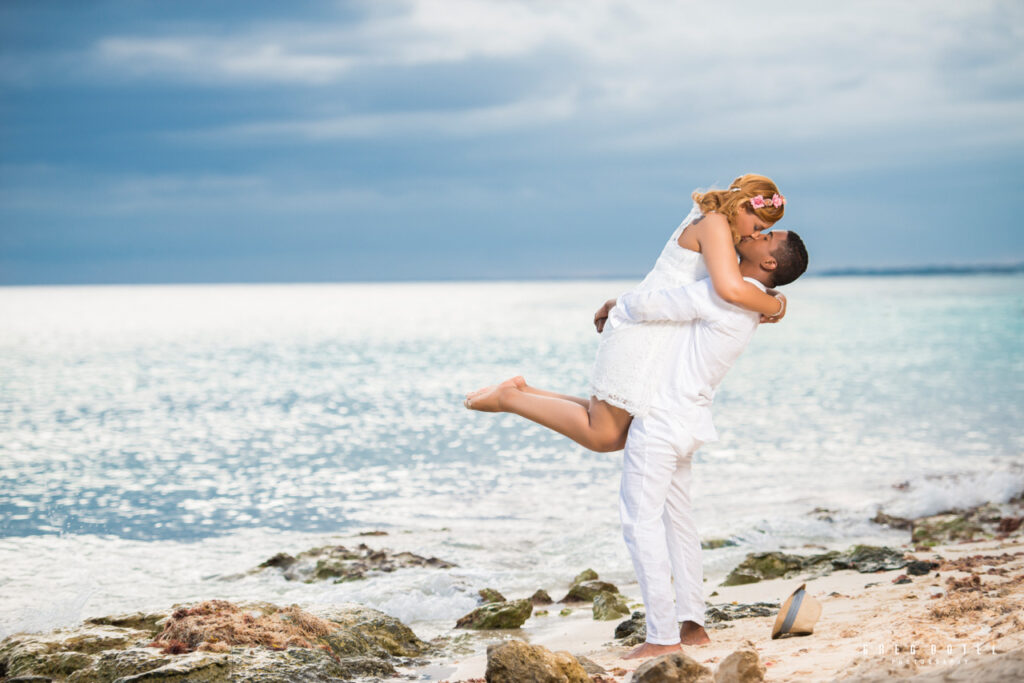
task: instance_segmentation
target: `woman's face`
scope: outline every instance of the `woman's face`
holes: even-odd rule
[[[767,222],[757,217],[753,212],[745,207],[738,212],[733,221],[733,227],[736,233],[740,237],[748,237],[754,234],[771,228],[775,222]]]

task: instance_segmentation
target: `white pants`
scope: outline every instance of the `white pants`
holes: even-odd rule
[[[690,435],[680,423],[663,411],[653,409],[646,418],[634,418],[629,429],[625,450],[620,491],[620,515],[625,541],[631,555],[646,610],[647,642],[668,645],[680,642],[678,621],[692,621],[704,626],[703,573],[700,541],[693,514],[690,495],[692,455],[703,443]]]

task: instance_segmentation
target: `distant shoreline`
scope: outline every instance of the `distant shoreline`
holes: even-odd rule
[[[810,276],[826,277],[847,276],[891,276],[914,275],[964,275],[987,274],[1010,274],[1024,272],[1024,263],[1010,264],[964,265],[938,265],[895,267],[861,268],[856,267],[828,269],[808,274]]]
[[[0,282],[0,288],[103,286],[179,286],[202,285],[270,285],[353,284],[408,284],[496,282],[556,282],[618,280],[638,280],[642,278],[642,273],[628,274],[576,274],[561,276],[522,276],[517,278],[501,277],[469,277],[388,279],[316,280],[236,280],[214,281],[167,281],[131,282],[127,281],[87,282]],[[873,277],[955,275],[992,275],[1024,273],[1024,262],[1009,264],[900,266],[890,267],[840,267],[807,272],[806,277]]]

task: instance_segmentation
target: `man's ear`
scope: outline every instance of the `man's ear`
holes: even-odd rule
[[[767,272],[773,272],[777,267],[777,262],[775,258],[771,256],[768,256],[761,260],[760,265],[761,269]]]

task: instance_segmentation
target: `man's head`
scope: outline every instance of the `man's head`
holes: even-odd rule
[[[806,271],[808,260],[806,248],[801,238],[793,231],[773,231],[768,233],[758,233],[743,239],[735,246],[741,258],[740,268],[743,275],[753,277],[769,287],[777,287],[791,283]]]

